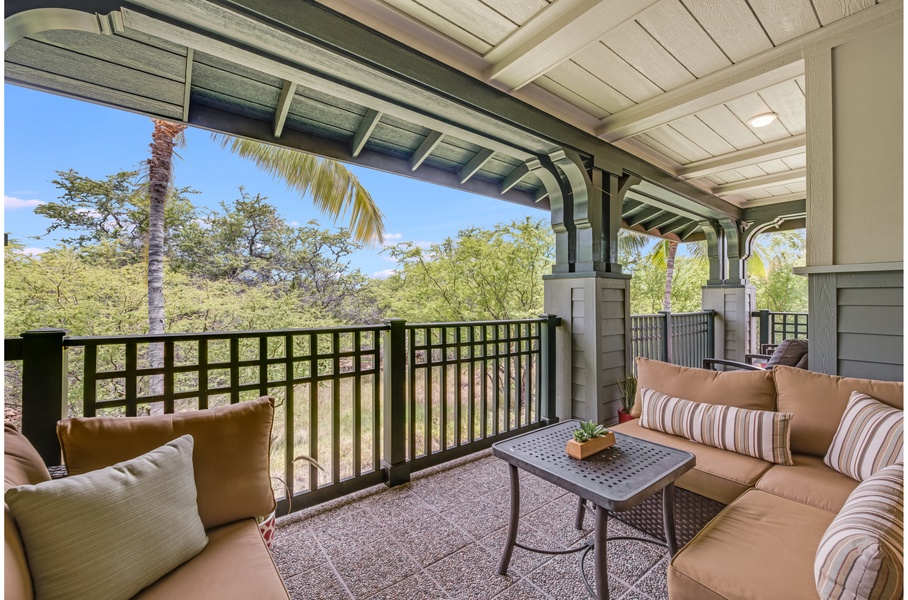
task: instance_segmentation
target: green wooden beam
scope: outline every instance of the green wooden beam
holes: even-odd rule
[[[415,171],[428,157],[431,153],[442,141],[444,134],[436,131],[431,131],[426,137],[421,144],[412,155],[409,161],[411,170]]]
[[[382,113],[372,109],[367,109],[365,114],[351,141],[351,155],[355,158],[361,153],[373,131],[381,119]]]
[[[491,159],[495,152],[490,149],[481,149],[458,173],[462,184],[468,180],[474,175]]]
[[[280,138],[292,103],[296,88],[296,84],[289,80],[285,80],[280,94],[275,112],[273,126],[274,138]]]
[[[632,216],[626,220],[628,227],[632,227],[643,224],[658,216],[668,212],[660,208],[656,208],[652,207],[637,214]]]

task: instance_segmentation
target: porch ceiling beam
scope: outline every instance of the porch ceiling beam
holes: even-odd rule
[[[193,68],[194,52],[190,47],[187,51],[185,71],[184,82],[184,89],[183,110],[182,119],[185,123],[188,120],[190,99],[191,95],[192,69]]]
[[[778,218],[785,220],[806,216],[806,199],[800,199],[791,201],[755,207],[748,207],[743,210],[742,219],[746,221],[756,222],[769,220]]]
[[[630,199],[626,199],[622,207],[622,218],[626,218],[643,210],[648,206],[645,203],[641,201]]]
[[[632,216],[628,219],[626,221],[628,227],[633,227],[648,222],[668,211],[658,208],[650,208],[642,212]]]
[[[643,182],[630,189],[627,195],[628,198],[641,201],[650,206],[664,209],[689,219],[698,221],[703,218],[696,213],[678,206],[672,202],[673,198],[662,189],[646,182]]]
[[[409,162],[411,170],[415,171],[428,157],[431,153],[442,141],[444,134],[436,131],[431,131],[426,137],[410,158]]]
[[[806,167],[794,170],[762,176],[737,182],[725,184],[716,187],[712,190],[715,194],[719,195],[750,191],[774,185],[783,185],[803,181],[806,179]]]
[[[551,4],[489,51],[483,58],[491,64],[483,73],[489,79],[500,83],[508,91],[514,91],[533,81],[586,47],[596,42],[617,26],[629,20],[659,0],[623,0],[619,2],[602,2],[598,0],[561,0]]]
[[[663,227],[681,218],[680,216],[667,212],[643,224],[647,230],[653,229],[657,229],[664,234]]]
[[[683,241],[701,229],[701,225],[697,222],[694,222],[691,224],[679,234],[680,241]]]
[[[716,173],[771,160],[778,159],[802,153],[806,151],[806,134],[800,134],[791,137],[773,141],[753,147],[706,159],[687,164],[678,170],[678,175],[685,179],[697,178]]]
[[[468,163],[461,168],[458,174],[462,184],[468,180],[480,170],[492,157],[494,155],[494,151],[490,149],[481,149]]]
[[[679,238],[681,232],[687,229],[691,225],[691,221],[687,219],[681,218],[676,222],[672,223],[669,227],[661,230],[663,234],[667,234],[672,233],[679,234]]]
[[[745,211],[765,206],[771,206],[782,203],[786,203],[792,201],[804,201],[806,198],[806,191],[802,192],[798,192],[752,200],[744,200],[741,204],[742,212]]]
[[[524,163],[514,169],[500,182],[499,187],[500,193],[503,194],[509,191],[530,173],[530,167],[528,164]]]
[[[371,135],[381,118],[382,113],[373,109],[367,109],[363,118],[354,134],[351,144],[351,153],[354,158],[358,156],[362,151]]]
[[[536,190],[533,195],[534,201],[538,202],[544,199],[549,196],[549,191],[543,186]]]
[[[882,17],[901,20],[902,6],[901,2],[885,2],[859,12],[764,52],[604,118],[596,132],[603,139],[613,142],[638,134],[676,119],[735,99],[804,74],[803,57],[823,47],[830,47],[867,32],[867,28]]]
[[[283,130],[296,89],[296,84],[289,80],[284,80],[282,89],[280,94],[275,112],[273,124],[274,137],[279,139]]]

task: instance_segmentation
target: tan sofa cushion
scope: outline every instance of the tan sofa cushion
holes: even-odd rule
[[[636,358],[638,386],[632,416],[640,417],[642,407],[641,389],[646,388],[658,391],[671,396],[703,403],[725,405],[754,410],[773,410],[775,405],[775,388],[772,371],[740,371],[718,372],[710,370],[684,367],[640,357]]]
[[[41,457],[27,439],[10,424],[4,424],[4,491],[12,487],[20,485],[37,484],[51,479]],[[4,597],[31,600],[34,595],[32,582],[22,541],[17,526],[10,510],[5,503],[4,508]]]
[[[143,600],[169,600],[180,598],[199,600],[222,600],[228,598],[246,598],[260,600],[287,600],[289,596],[253,519],[244,519],[239,521],[208,530],[209,543],[201,553],[140,592],[133,598]]]
[[[808,599],[817,597],[813,573],[814,559],[819,542],[834,517],[832,513],[795,502],[758,490],[750,490],[723,511],[692,539],[671,561],[667,574],[669,596],[674,600],[722,600],[745,597],[751,600]]]
[[[638,438],[668,446],[692,453],[696,456],[696,464],[694,468],[683,475],[675,482],[677,486],[727,505],[751,487],[773,465],[768,462],[755,458],[699,444],[680,437],[643,428],[637,419],[620,425],[610,426],[611,430]]]
[[[777,396],[777,407],[779,411],[793,413],[791,428],[791,451],[824,457],[837,430],[852,391],[859,391],[895,408],[903,408],[904,383],[900,382],[890,382],[833,376],[790,367],[779,366],[773,369]]]
[[[77,418],[60,421],[57,427],[65,462],[70,474],[78,474],[105,467],[134,458],[185,434],[194,438],[193,464],[198,497],[199,514],[205,529],[244,518],[269,514],[275,506],[270,478],[270,440],[273,418],[273,400],[266,397],[220,408],[149,417],[91,418]]]
[[[820,509],[835,513],[839,511],[858,482],[830,468],[823,463],[823,459],[815,456],[803,454],[793,454],[794,466],[773,466],[760,478],[755,487],[760,490]]]

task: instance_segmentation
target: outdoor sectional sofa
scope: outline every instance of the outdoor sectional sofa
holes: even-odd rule
[[[672,397],[712,404],[793,414],[789,422],[792,465],[788,466],[695,442],[678,436],[642,427],[641,418],[612,427],[615,431],[695,453],[697,466],[678,480],[677,520],[698,519],[698,506],[715,507],[716,515],[698,533],[680,537],[693,537],[671,560],[667,575],[670,600],[768,599],[814,599],[820,597],[813,570],[822,538],[860,483],[823,463],[854,390],[900,410],[903,406],[903,383],[836,377],[784,366],[767,371],[718,372],[689,368],[638,358],[638,391],[633,414],[639,417],[647,388]],[[646,516],[630,514],[617,516],[634,524],[646,526]],[[898,538],[897,561],[901,561],[901,515],[899,511]],[[899,579],[897,597],[901,597],[901,574],[889,574]],[[896,465],[897,476],[901,482],[902,465]],[[901,483],[896,498],[901,511]]]
[[[169,415],[135,418],[80,418],[61,421],[58,430],[69,476],[53,480],[37,452],[23,435],[10,425],[5,426],[4,444],[5,462],[5,598],[20,600],[48,597],[96,598],[129,595],[142,600],[184,598],[204,599],[243,598],[285,600],[289,597],[254,517],[270,513],[275,507],[268,466],[274,400],[266,397],[232,406]],[[126,502],[108,487],[105,496],[79,504],[66,494],[90,491],[106,486],[102,478],[127,494]],[[29,514],[49,499],[6,493],[12,488],[33,494],[57,486],[56,506],[44,506],[44,514]],[[188,448],[183,477],[165,471],[151,487],[137,488],[160,469],[173,469]],[[114,548],[115,556],[96,557]],[[190,492],[181,496],[180,480]],[[155,540],[163,541],[155,551]]]

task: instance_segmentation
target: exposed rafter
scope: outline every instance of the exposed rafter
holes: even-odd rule
[[[191,47],[187,49],[185,72],[184,79],[184,88],[183,111],[182,119],[184,122],[188,121],[189,115],[189,109],[191,93],[192,73],[194,55],[194,51]]]
[[[713,190],[715,194],[719,195],[750,191],[770,186],[779,185],[784,185],[806,180],[806,167],[794,170],[762,176],[732,183],[725,184],[718,186]]]
[[[282,132],[292,103],[296,88],[296,84],[288,80],[284,80],[282,89],[280,94],[275,112],[273,123],[274,138],[280,138]]]
[[[371,135],[381,118],[382,113],[372,109],[367,109],[363,118],[354,134],[351,144],[351,153],[353,157],[357,157],[362,151]]]
[[[664,214],[660,215],[644,224],[647,230],[657,229],[664,233],[662,228],[671,223],[672,223],[681,218],[680,216],[667,212]]]
[[[529,174],[530,170],[529,165],[525,163],[520,165],[510,172],[499,184],[499,190],[501,194],[504,194],[510,190]]]
[[[410,158],[409,162],[411,169],[415,171],[426,159],[431,153],[441,142],[445,134],[435,131],[431,131],[426,137]]]
[[[735,99],[804,74],[803,56],[816,49],[826,46],[840,44],[846,39],[860,34],[881,17],[901,13],[901,3],[884,2],[780,45],[774,48],[688,83],[636,105],[620,111],[602,120],[596,134],[611,142],[638,134],[676,119]]]
[[[611,30],[659,0],[627,0],[606,3],[599,0],[562,0],[553,3],[487,53],[483,58],[492,64],[485,72],[486,77],[503,84],[506,90],[516,90],[537,78],[604,36]]]
[[[628,227],[632,227],[646,223],[659,216],[667,212],[660,208],[650,208],[630,217],[626,221]]]
[[[740,167],[803,153],[806,148],[806,134],[801,134],[773,141],[753,147],[706,159],[687,164],[678,170],[678,175],[683,178],[688,179],[696,178]]]
[[[692,222],[687,228],[682,231],[679,235],[680,240],[683,241],[701,229],[701,224],[697,222]]]
[[[466,182],[468,180],[480,170],[492,157],[494,155],[494,151],[490,149],[481,149],[467,164],[462,167],[458,173],[462,183]]]

